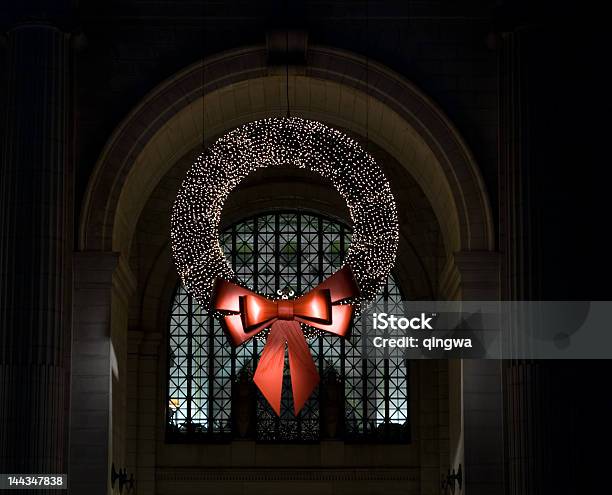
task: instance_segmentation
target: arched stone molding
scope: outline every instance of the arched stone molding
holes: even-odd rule
[[[224,54],[190,66],[155,89],[130,113],[113,134],[101,154],[86,192],[81,219],[79,245],[81,250],[118,251],[128,256],[136,223],[149,195],[167,171],[204,138],[210,140],[237,125],[263,117],[283,115],[286,109],[284,76],[271,73],[266,66],[266,52],[262,46]],[[494,246],[494,229],[486,190],[472,155],[458,133],[437,106],[410,83],[384,67],[348,53],[321,47],[309,47],[306,69],[291,72],[289,79],[291,111],[293,115],[320,120],[365,136],[390,153],[416,180],[429,200],[440,223],[447,255],[459,251],[492,250]]]
[[[442,274],[437,297],[454,298],[470,297],[468,285],[471,275],[469,255],[490,254],[495,244],[491,210],[483,181],[471,153],[456,130],[436,105],[406,80],[381,66],[349,53],[322,47],[309,47],[306,67],[292,68],[289,77],[291,114],[318,120],[367,138],[401,165],[398,173],[413,177],[431,206],[439,224],[448,266]],[[162,179],[177,163],[195,150],[203,139],[210,141],[240,124],[260,118],[286,114],[285,76],[267,68],[265,47],[255,47],[220,55],[189,67],[157,87],[127,116],[109,139],[96,165],[85,195],[79,230],[79,250],[84,251],[117,252],[123,264],[129,259],[137,226],[147,202]],[[464,376],[471,382],[485,374],[471,368],[466,372],[460,368],[457,374],[449,370],[450,390],[464,396]],[[473,463],[470,452],[463,453],[463,416],[456,431],[460,439],[450,455],[452,461]],[[151,292],[168,293],[167,279],[143,284]],[[154,264],[167,266],[168,252],[159,250]],[[154,483],[152,464],[147,466],[148,480],[142,472],[141,484]],[[483,283],[493,282],[491,293],[496,292],[494,272]],[[423,474],[433,481],[436,469]],[[156,372],[146,372],[154,384]],[[390,182],[402,182],[390,175]]]

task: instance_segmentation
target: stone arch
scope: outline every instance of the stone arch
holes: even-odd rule
[[[79,248],[84,251],[116,251],[128,258],[134,230],[147,199],[159,181],[176,162],[196,147],[203,137],[207,141],[243,123],[263,117],[283,115],[286,110],[284,75],[275,74],[267,65],[265,47],[255,47],[223,54],[192,65],[154,89],[122,122],[108,141],[96,165],[85,195],[80,225]],[[417,182],[432,206],[440,225],[448,258],[458,251],[491,251],[494,246],[494,232],[490,207],[484,183],[471,153],[459,134],[437,106],[409,82],[384,67],[343,51],[315,46],[309,48],[306,67],[292,68],[289,77],[291,114],[322,121],[367,137],[391,154]]]

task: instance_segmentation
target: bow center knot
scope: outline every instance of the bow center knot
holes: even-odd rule
[[[294,320],[294,306],[293,301],[289,300],[277,300],[277,312],[279,320]]]

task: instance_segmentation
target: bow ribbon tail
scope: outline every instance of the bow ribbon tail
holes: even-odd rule
[[[297,321],[277,320],[272,326],[254,376],[254,381],[262,393],[266,398],[276,413],[280,416],[285,350],[285,343],[287,343],[293,393],[294,409],[297,415],[319,382],[319,376],[300,326]]]
[[[281,322],[276,321],[272,326],[257,366],[253,380],[274,410],[280,417],[280,412],[282,388],[285,350],[285,344],[286,340],[283,332],[278,330],[277,324]]]
[[[295,321],[284,321],[286,338],[288,343],[288,349],[294,407],[296,417],[318,384],[320,379],[318,372],[304,335],[299,323]]]

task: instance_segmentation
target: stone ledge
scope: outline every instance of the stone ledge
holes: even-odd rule
[[[419,482],[419,469],[414,467],[407,468],[355,468],[299,469],[291,468],[287,469],[269,468],[226,469],[194,468],[166,468],[156,469],[156,481],[185,482],[203,481],[207,482],[216,481],[234,481],[241,482],[260,481],[264,482],[271,481],[402,481]]]

